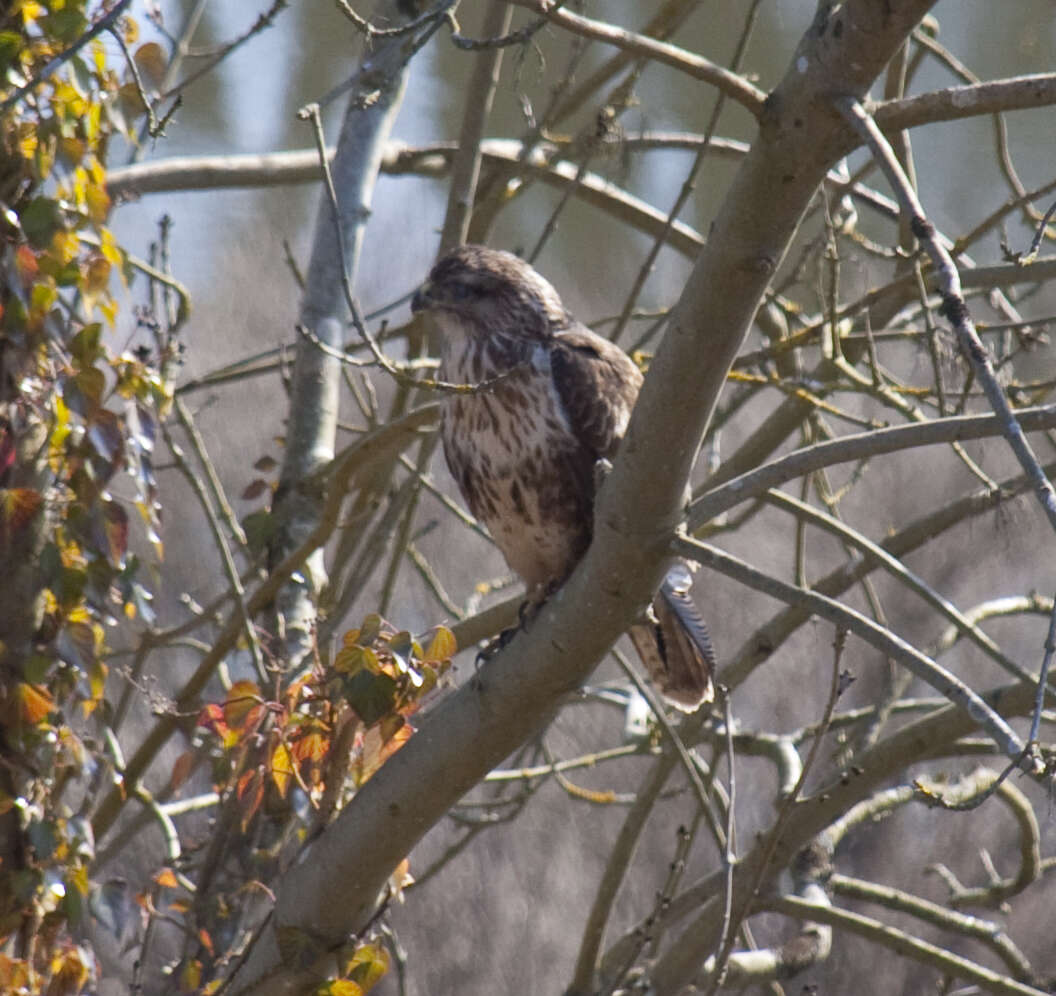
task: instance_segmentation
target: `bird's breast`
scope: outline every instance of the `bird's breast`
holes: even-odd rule
[[[593,496],[583,488],[583,475],[577,472],[577,461],[584,459],[546,370],[531,362],[488,391],[450,398],[445,407],[441,433],[448,464],[470,509],[486,526],[512,569],[532,587],[541,587],[568,574],[589,543]]]

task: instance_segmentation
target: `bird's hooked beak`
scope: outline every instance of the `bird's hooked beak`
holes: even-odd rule
[[[422,286],[417,289],[411,301],[411,309],[412,313],[416,313],[427,310],[433,305],[432,288],[431,282],[427,281]]]

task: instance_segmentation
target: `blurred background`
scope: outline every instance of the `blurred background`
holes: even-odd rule
[[[619,800],[637,787],[647,761],[576,775],[582,788],[616,793],[615,802],[572,797],[552,779],[522,804],[515,819],[479,830],[454,818],[434,829],[411,858],[411,873],[422,880],[391,919],[407,958],[405,984],[408,993],[559,992],[569,979],[585,915],[626,807]],[[185,381],[247,356],[292,342],[301,296],[283,246],[306,267],[321,189],[312,184],[151,194],[119,206],[112,224],[121,245],[145,257],[163,215],[171,217],[171,269],[190,290],[194,311],[183,332]],[[311,129],[295,112],[349,77],[361,39],[334,3],[298,2],[189,90],[161,140],[144,144],[142,161],[189,155],[224,155],[312,148]],[[858,831],[839,854],[839,867],[943,901],[945,887],[926,869],[941,860],[965,882],[985,881],[984,847],[1003,876],[1016,868],[1017,827],[1006,810],[991,801],[983,819],[905,806],[884,823]],[[1001,594],[1052,591],[1051,536],[1029,500],[1017,500],[923,549],[909,564],[962,608]],[[355,293],[368,313],[405,296],[424,278],[435,256],[447,193],[446,179],[403,175],[379,179]],[[616,315],[653,241],[588,205],[572,203],[534,264],[554,283],[572,312],[588,324]],[[1008,199],[989,118],[980,117],[912,132],[919,196],[937,227],[954,239]],[[981,79],[1051,71],[1056,50],[1056,8],[1051,0],[943,0],[933,8],[941,42]],[[278,373],[186,394],[230,495],[239,496],[260,473],[252,464],[265,454],[280,460],[288,397]],[[825,701],[833,632],[827,624],[808,624],[734,694],[734,714],[745,728],[784,732],[817,720]],[[875,540],[908,519],[978,486],[951,452],[928,450],[878,461],[842,506],[849,520]],[[393,139],[413,147],[457,138],[473,55],[454,49],[442,30],[415,59]],[[184,592],[203,605],[227,586],[192,499],[178,473],[162,472],[167,586],[157,593],[159,622],[174,621]],[[547,28],[527,46],[508,49],[487,135],[501,139],[523,136],[567,63],[570,38]],[[789,984],[789,991],[938,992],[935,974],[848,936],[838,935],[830,959]],[[477,605],[476,584],[505,575],[503,560],[485,541],[468,533],[426,494],[419,513],[420,545],[457,606]],[[620,118],[621,133],[704,131],[716,93],[671,70],[650,66],[635,87],[635,102]],[[676,790],[659,804],[613,918],[613,936],[637,922],[663,882],[689,802]],[[590,167],[665,213],[675,201],[694,153],[633,150],[617,139],[591,160]],[[764,90],[779,82],[816,6],[806,0],[764,1],[744,61],[745,72]],[[722,659],[777,609],[777,604],[710,575],[696,586]],[[671,40],[724,66],[730,63],[748,4],[704,0]],[[1009,153],[1027,190],[1052,179],[1056,111],[1008,114]],[[621,711],[571,706],[554,719],[545,748],[562,758],[620,741]],[[1007,925],[1041,974],[1056,976],[1051,937],[1052,884],[1043,880],[1017,901]],[[720,544],[785,578],[792,569],[792,520],[771,510]],[[515,251],[533,247],[561,196],[538,183],[501,214],[490,244]],[[773,773],[769,764],[738,758],[738,821],[741,842],[750,842],[772,815]],[[404,569],[386,616],[413,633],[450,619],[414,570]],[[206,2],[192,47],[206,51],[243,33],[267,4]],[[893,630],[923,646],[937,637],[935,617],[894,583],[875,578]],[[712,156],[680,218],[705,234],[737,163]],[[676,302],[692,260],[665,248],[639,302],[645,312]],[[846,663],[858,678],[840,708],[871,703],[885,684],[887,664],[880,655],[853,642]],[[1013,658],[1035,667],[1044,639],[1045,619],[1017,617],[990,629]],[[717,456],[732,452],[782,398],[764,390],[723,426]],[[841,263],[842,296],[855,299],[886,272],[873,258],[849,250]],[[647,21],[657,3],[594,2],[583,13],[635,29]],[[846,556],[837,541],[808,532],[807,580],[819,577]],[[1001,679],[976,651],[964,650],[950,666],[980,689]],[[925,59],[911,84],[913,94],[962,82],[933,59]],[[755,123],[728,101],[715,134],[751,142]],[[1017,472],[1001,448],[968,444],[967,449],[998,481]],[[1044,347],[1015,362],[1019,378],[1037,382],[1053,374],[1052,352]],[[199,3],[153,3],[168,33],[178,34]],[[914,346],[890,357],[907,380],[927,380],[927,360]],[[792,929],[783,918],[753,919],[758,944],[779,943]],[[862,211],[859,229],[888,246],[898,235],[890,223]],[[1056,295],[1050,287],[1021,304],[1027,317],[1056,314]],[[1040,801],[1042,855],[1056,852],[1052,802]],[[589,101],[557,130],[570,137],[591,123],[600,105]],[[1004,232],[1012,249],[1025,250],[1034,232],[1014,213]],[[998,233],[992,233],[970,250],[978,264],[1002,261]],[[821,303],[814,271],[789,292],[812,311]],[[576,79],[585,78],[613,52],[597,42],[586,51]],[[476,34],[483,6],[466,1],[457,12],[463,33]],[[159,680],[174,686],[191,663],[173,651]],[[716,868],[714,853],[697,847],[687,881]],[[344,105],[340,97],[325,109],[327,140],[335,142]],[[351,608],[348,626],[376,607],[377,583]],[[472,843],[433,872],[427,871],[472,829]],[[431,471],[443,491],[456,494],[439,455]],[[168,44],[134,3],[145,38]],[[403,304],[385,316],[395,327],[410,317]],[[242,516],[261,506],[258,497],[235,503]],[[875,415],[873,403],[854,399],[847,408]],[[621,342],[629,346],[647,326],[634,323]],[[396,993],[399,974],[392,972],[379,991]],[[457,680],[472,672],[471,656],[462,655]],[[850,468],[833,472],[836,486],[849,480]],[[766,341],[755,332],[746,350]],[[983,957],[967,940],[963,953]]]

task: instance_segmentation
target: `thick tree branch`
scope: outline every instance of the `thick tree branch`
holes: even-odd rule
[[[236,978],[234,993],[291,993],[317,978],[327,954],[367,920],[389,873],[452,804],[535,729],[561,695],[577,684],[656,591],[681,512],[682,496],[696,452],[733,359],[740,348],[768,282],[785,253],[804,211],[832,165],[855,140],[824,97],[834,91],[861,96],[930,5],[928,0],[893,0],[880,8],[870,0],[850,0],[829,20],[817,18],[801,43],[788,73],[768,102],[757,141],[741,167],[685,291],[643,389],[625,441],[599,497],[594,543],[569,581],[488,666],[480,682],[470,683],[431,711],[418,732],[366,785],[279,885],[274,913]],[[307,932],[319,946],[319,965],[286,962],[280,942],[294,927]]]

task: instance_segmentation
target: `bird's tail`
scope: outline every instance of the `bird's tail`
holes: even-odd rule
[[[669,702],[683,711],[691,711],[714,698],[712,676],[716,668],[716,658],[706,625],[689,594],[691,576],[685,565],[677,564],[668,574],[652,604],[648,619],[632,626],[629,634],[645,667],[654,683]]]

